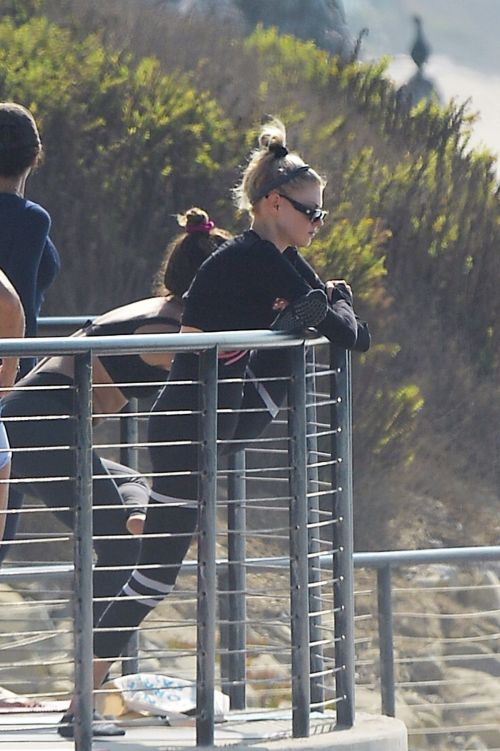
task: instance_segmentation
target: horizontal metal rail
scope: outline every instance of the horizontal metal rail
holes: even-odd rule
[[[387,566],[399,567],[404,565],[421,564],[450,563],[460,561],[466,561],[471,562],[500,560],[500,546],[474,546],[470,547],[462,547],[414,550],[402,550],[375,552],[355,553],[353,558],[355,567],[362,568],[381,568]]]
[[[298,337],[292,334],[263,330],[251,330],[234,332],[214,332],[128,335],[118,336],[72,337],[43,337],[19,339],[0,339],[0,356],[28,356],[75,355],[90,351],[97,354],[135,354],[141,352],[155,352],[165,350],[176,352],[185,352],[210,349],[216,346],[221,350],[283,348],[302,346],[306,340],[310,344],[315,345],[327,342],[324,338],[312,335]]]
[[[449,563],[459,561],[475,562],[500,560],[500,546],[475,546],[469,547],[371,552],[359,552],[352,555],[355,568],[382,568],[389,565],[396,567],[411,564],[417,565],[431,563]],[[0,580],[4,578],[13,580],[50,575],[63,577],[72,574],[73,570],[72,564],[42,564],[38,566],[34,565],[26,566],[10,566],[0,569]],[[271,571],[277,568],[287,569],[289,565],[289,558],[282,556],[268,557],[245,558],[245,566]],[[327,569],[332,566],[332,555],[328,554],[315,554],[315,559],[321,563],[321,567]],[[197,570],[197,561],[184,561],[180,574],[191,575]],[[223,570],[228,564],[228,559],[217,559],[217,567]]]
[[[353,561],[355,568],[384,568],[389,565],[396,567],[413,564],[418,565],[422,564],[449,563],[460,561],[475,562],[500,560],[500,546],[473,546],[468,547],[410,550],[364,552],[353,553]],[[25,578],[30,576],[59,575],[63,576],[72,572],[74,567],[70,564],[40,564],[40,566],[13,566],[6,569],[0,569],[0,579],[4,577],[13,578]],[[246,566],[269,570],[277,568],[288,568],[288,558],[283,556],[271,557],[246,558]],[[331,554],[318,554],[317,559],[323,569],[331,566],[332,560]],[[187,561],[182,566],[181,573],[192,573],[196,568],[196,561]],[[226,559],[217,559],[217,566],[222,568],[229,563]]]

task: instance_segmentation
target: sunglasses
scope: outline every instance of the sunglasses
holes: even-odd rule
[[[319,222],[324,220],[328,212],[325,210],[318,208],[314,208],[308,207],[292,198],[284,194],[278,193],[279,196],[285,198],[293,207],[295,209],[306,216],[310,222],[315,223]]]

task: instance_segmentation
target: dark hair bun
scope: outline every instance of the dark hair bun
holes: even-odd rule
[[[196,207],[192,207],[183,214],[177,215],[177,220],[180,226],[184,228],[187,231],[200,225],[206,225],[209,221],[209,217],[206,211]]]

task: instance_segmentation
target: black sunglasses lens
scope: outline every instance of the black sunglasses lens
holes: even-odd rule
[[[277,194],[289,201],[294,208],[298,211],[304,214],[311,222],[315,223],[319,221],[324,219],[327,213],[326,211],[318,208],[313,209],[283,194]]]
[[[301,205],[300,211],[307,216],[307,217],[311,222],[315,222],[321,219],[323,214],[322,210],[310,208],[305,206]]]
[[[326,214],[323,210],[319,209],[315,209],[310,211],[309,217],[312,222],[317,222],[323,220]]]
[[[308,218],[311,222],[315,223],[324,219],[326,215],[326,211],[322,209],[318,208],[312,209],[314,208],[305,207],[302,205],[301,207],[303,212]]]

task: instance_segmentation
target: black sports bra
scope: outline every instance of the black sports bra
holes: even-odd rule
[[[148,364],[138,354],[126,354],[124,355],[103,355],[98,358],[112,380],[117,386],[125,398],[143,398],[154,396],[167,379],[168,371],[158,366]],[[99,323],[98,319],[83,327],[84,336],[105,336],[134,334],[142,326],[161,323],[171,327],[171,331],[164,333],[177,333],[180,329],[180,321],[174,317],[156,316],[143,316],[107,323]]]

